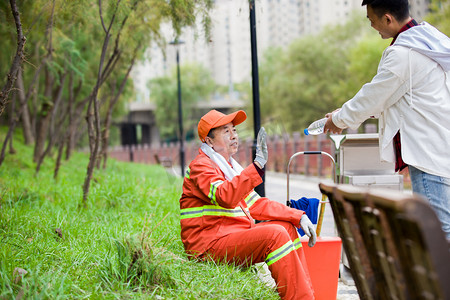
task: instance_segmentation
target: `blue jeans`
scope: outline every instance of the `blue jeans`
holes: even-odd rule
[[[450,178],[442,177],[429,174],[411,166],[408,166],[413,192],[420,194],[427,199],[437,215],[442,224],[442,228],[445,233],[448,240],[450,240]]]

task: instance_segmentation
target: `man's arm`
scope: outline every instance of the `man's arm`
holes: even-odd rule
[[[296,227],[300,227],[300,220],[302,216],[306,212],[299,210],[295,209],[269,199],[265,197],[261,197],[252,205],[249,208],[252,217],[258,220],[273,220],[286,221],[292,223]]]
[[[358,92],[355,96],[344,104],[341,109],[328,114],[329,118],[324,128],[324,132],[340,133],[344,129],[348,127],[355,129],[359,127],[362,122],[371,117],[380,115],[385,110],[396,103],[409,90],[409,82],[406,78],[404,69],[407,68],[405,58],[400,56],[405,55],[405,49],[400,49],[391,48],[386,50],[386,54],[383,62],[377,73],[370,83],[365,84]]]

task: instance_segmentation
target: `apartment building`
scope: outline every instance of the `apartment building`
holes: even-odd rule
[[[249,0],[216,0],[214,8],[211,12],[212,24],[211,39],[207,41],[203,38],[200,26],[196,29],[189,28],[185,30],[180,38],[185,43],[178,46],[181,64],[188,62],[195,62],[200,63],[210,70],[213,77],[218,84],[229,87],[230,95],[233,95],[233,84],[251,80],[251,62],[249,4]],[[308,34],[314,34],[318,32],[326,25],[346,21],[351,14],[355,11],[365,15],[365,7],[361,7],[361,0],[255,0],[258,56],[261,58],[267,47],[286,47],[295,39]],[[149,60],[135,68],[133,75],[137,89],[141,91],[138,100],[147,100],[150,94],[145,84],[149,79],[167,74],[176,64],[175,51],[177,47],[168,45],[165,50],[154,46],[148,51]],[[411,15],[420,21],[428,10],[429,0],[410,0]],[[168,42],[174,39],[173,34],[168,25],[164,30]]]

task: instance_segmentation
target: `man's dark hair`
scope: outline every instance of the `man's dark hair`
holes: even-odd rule
[[[376,15],[380,17],[386,13],[393,15],[397,21],[403,21],[409,17],[409,7],[408,0],[363,0],[362,6],[366,5],[370,5]]]
[[[208,132],[207,137],[211,137],[209,138],[214,139],[215,135],[214,131],[218,128],[213,128]]]

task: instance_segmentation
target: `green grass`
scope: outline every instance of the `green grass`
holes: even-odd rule
[[[35,175],[35,165],[32,161],[32,148],[21,144],[21,137],[17,134],[14,144],[17,154],[8,154],[0,170],[0,299],[75,299],[271,299],[278,299],[276,292],[266,286],[257,278],[254,269],[245,269],[209,262],[199,262],[188,260],[179,237],[180,233],[178,200],[181,193],[181,179],[170,176],[162,167],[109,161],[107,170],[95,170],[86,209],[82,205],[82,186],[86,172],[88,155],[76,152],[69,161],[64,161],[57,182],[53,178],[54,159],[50,157],[46,159],[39,174]],[[21,280],[13,274],[16,267],[28,271]],[[1,129],[0,140],[3,144],[5,129]],[[61,229],[62,237],[57,234],[55,229]]]

